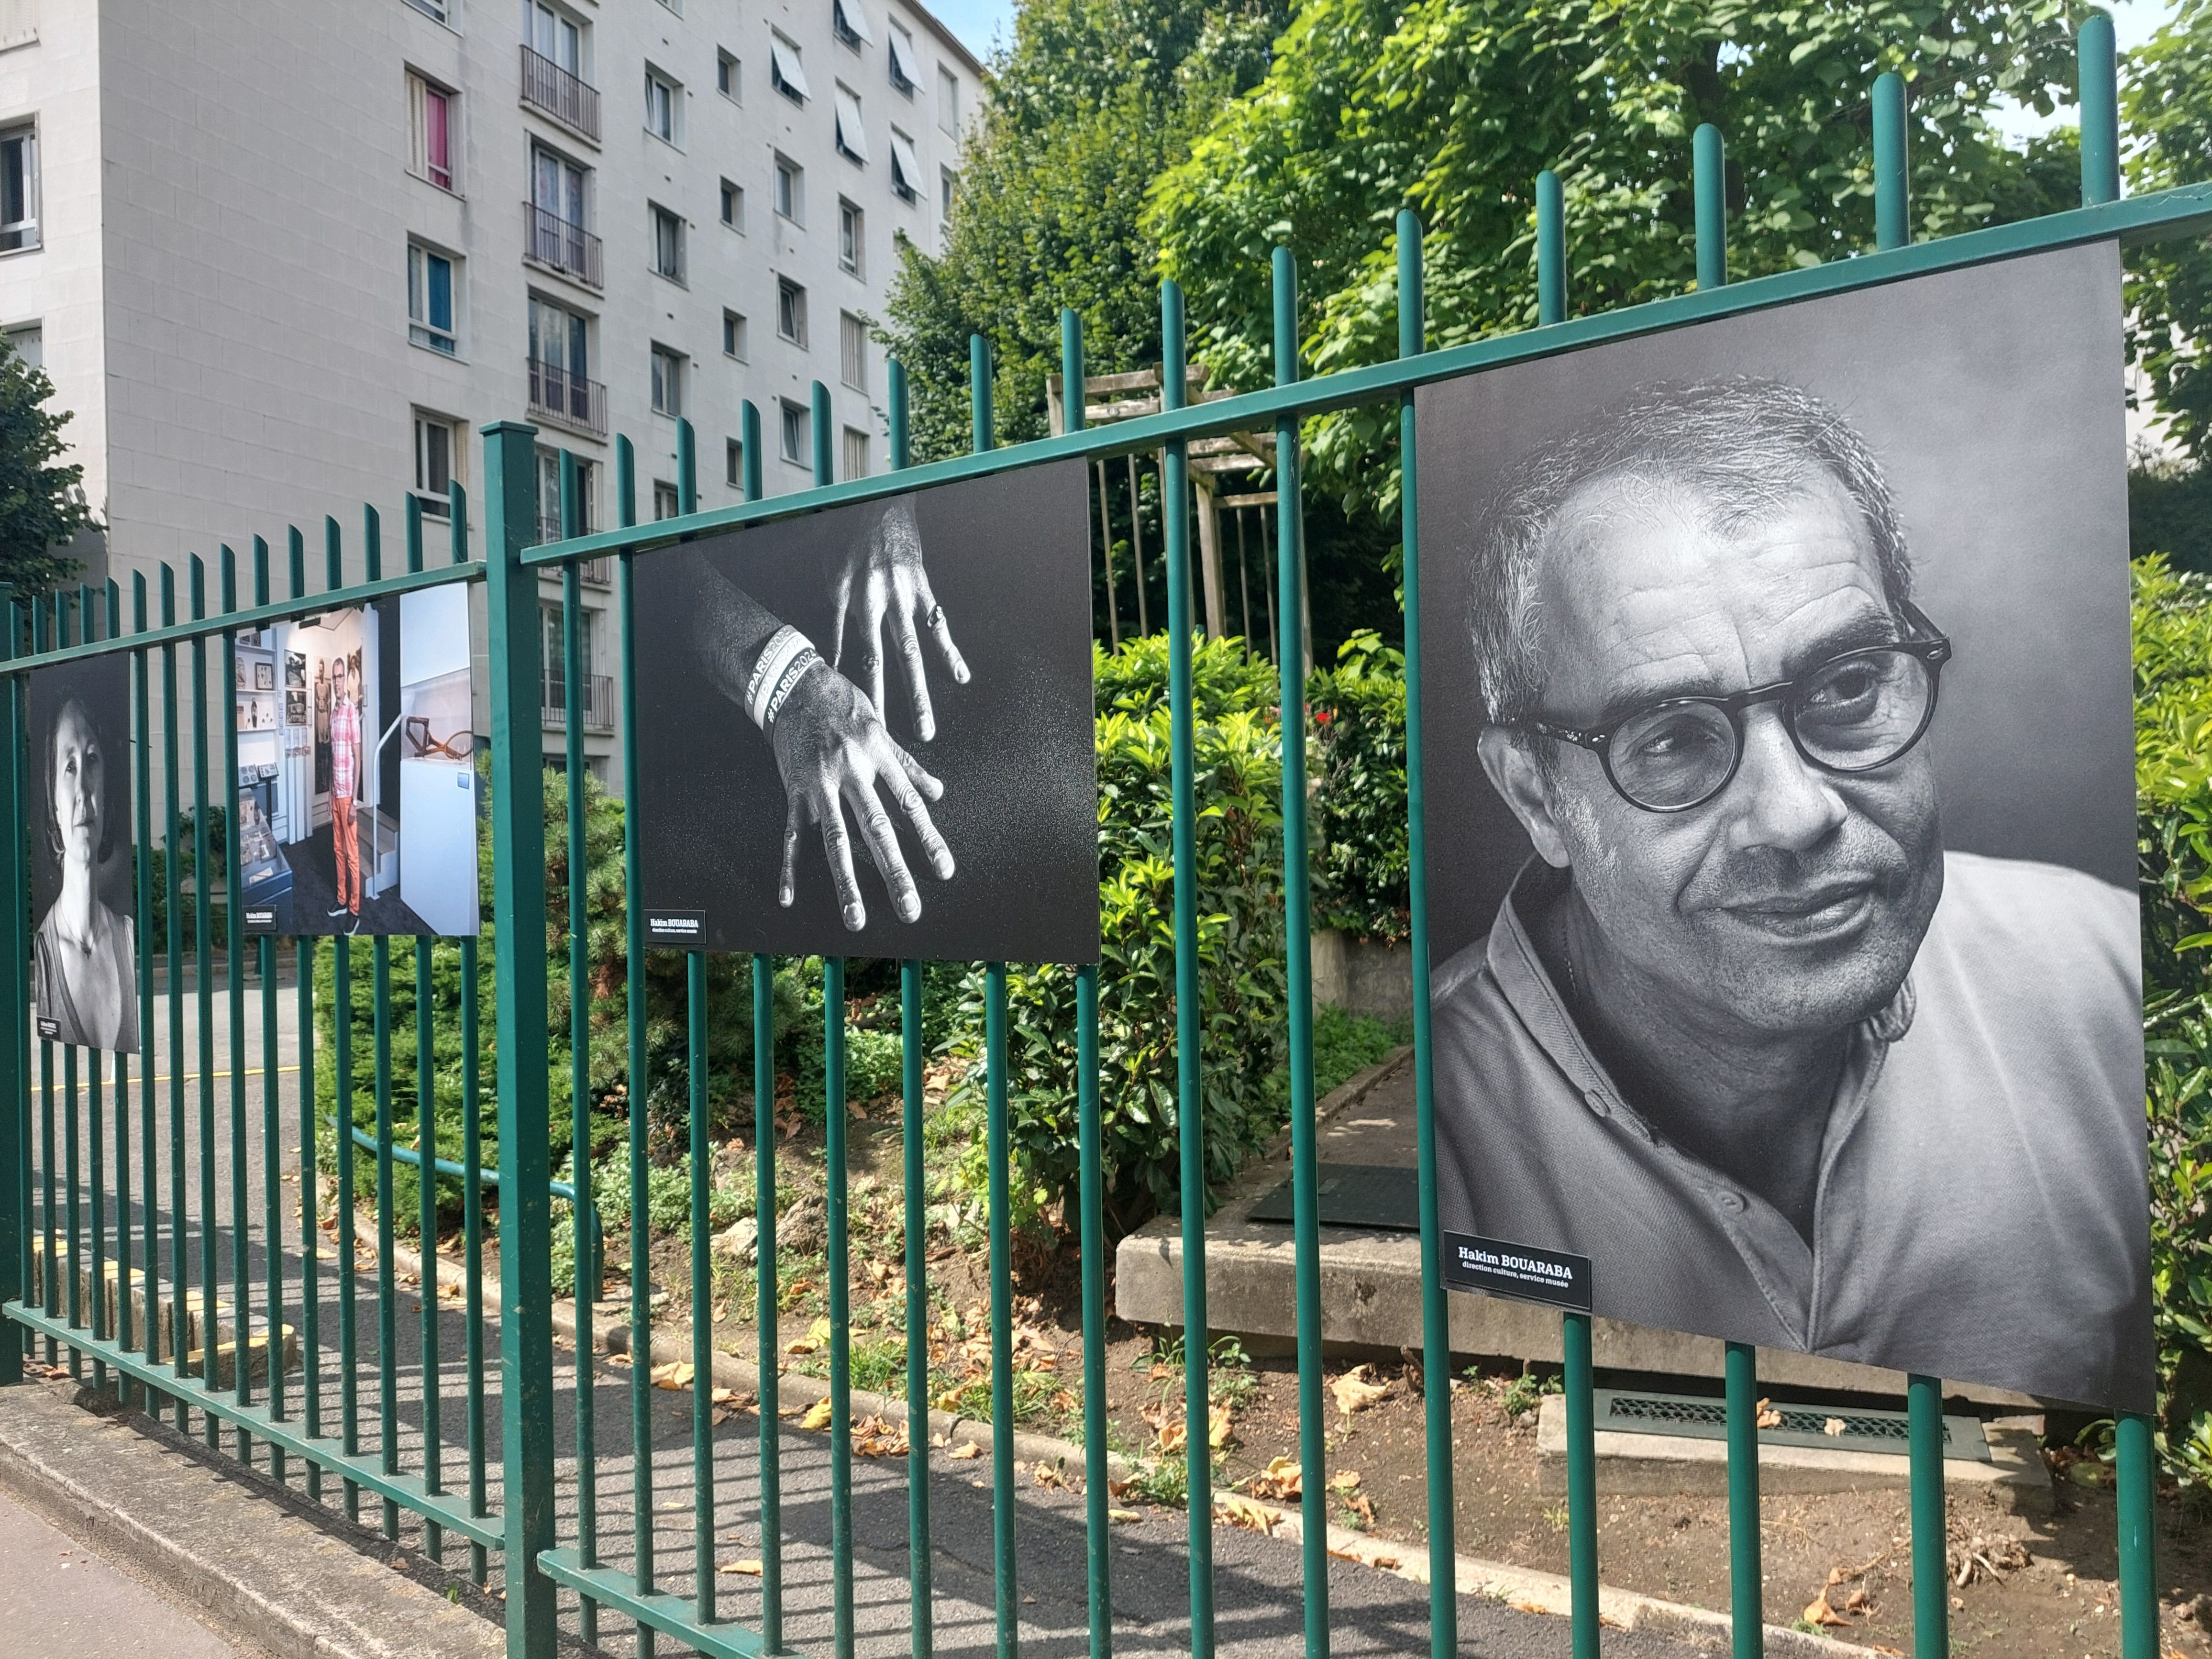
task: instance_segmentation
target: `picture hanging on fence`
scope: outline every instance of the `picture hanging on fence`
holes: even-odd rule
[[[237,636],[240,659],[253,662],[257,684],[272,684],[280,659],[291,691],[264,694],[267,720],[240,721],[238,738],[240,846],[244,932],[282,935],[475,935],[479,923],[472,707],[466,589],[459,583],[412,592],[368,607],[336,610]]]
[[[1417,395],[1436,1114],[1446,1282],[1589,1309],[1606,1316],[2135,1412],[2153,1408],[2118,255],[2109,242],[1816,299],[1430,386]]]
[[[28,836],[33,877],[33,988],[37,1035],[54,1042],[118,1053],[140,1052],[130,781],[131,744],[128,659],[118,653],[39,668],[27,677],[32,816]]]
[[[714,950],[1030,962],[1096,960],[1099,944],[1086,469],[1070,461],[809,515],[640,556],[635,573],[638,811],[648,936],[653,943]]]

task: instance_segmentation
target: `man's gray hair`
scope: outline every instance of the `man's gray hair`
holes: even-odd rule
[[[1838,413],[1802,388],[1771,380],[1741,377],[1689,385],[1657,384],[1638,388],[1530,458],[1489,503],[1478,536],[1469,593],[1469,622],[1485,715],[1492,726],[1518,726],[1535,717],[1544,690],[1537,566],[1567,501],[1583,486],[1601,480],[1626,478],[1678,490],[1709,503],[1709,522],[1728,528],[1802,497],[1809,475],[1826,471],[1850,495],[1869,531],[1887,599],[1894,611],[1910,596],[1910,560],[1886,476],[1863,437]]]

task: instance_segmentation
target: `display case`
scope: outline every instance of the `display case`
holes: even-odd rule
[[[270,905],[292,890],[294,878],[288,861],[273,833],[268,809],[270,780],[265,778],[249,781],[241,777],[239,807],[239,867],[246,906],[258,908]]]

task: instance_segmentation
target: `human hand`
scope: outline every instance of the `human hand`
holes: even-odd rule
[[[856,680],[866,690],[875,709],[885,716],[883,631],[887,620],[902,659],[913,702],[915,732],[922,742],[933,740],[935,730],[919,635],[926,629],[954,683],[966,684],[970,673],[953,641],[941,606],[935,602],[924,566],[921,540],[910,497],[894,501],[869,532],[849,549],[835,578],[831,666],[841,669],[848,612],[856,609]]]
[[[916,835],[932,872],[942,881],[953,876],[954,860],[928,814],[927,801],[940,799],[943,787],[891,738],[873,706],[849,680],[818,659],[793,688],[769,728],[770,742],[788,801],[778,900],[787,908],[794,902],[796,850],[803,823],[818,823],[837,892],[843,926],[855,933],[866,926],[866,914],[854,872],[845,812],[850,809],[901,920],[912,922],[921,914],[921,900],[880,793],[886,790]]]

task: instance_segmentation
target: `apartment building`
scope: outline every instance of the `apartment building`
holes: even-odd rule
[[[98,0],[0,0],[0,332],[42,362],[74,420],[67,433],[106,532],[93,574],[118,576],[264,535],[280,553],[288,524],[306,531],[317,586],[326,514],[343,526],[349,579],[362,572],[361,502],[379,504],[387,568],[398,558],[405,495],[418,495],[435,558],[445,548],[448,481],[468,487],[472,536],[483,535],[479,430],[501,418],[538,427],[544,534],[557,530],[561,451],[582,466],[589,527],[612,523],[612,437],[635,444],[640,517],[674,514],[676,418],[694,423],[702,505],[741,499],[740,401],[761,410],[763,481],[771,494],[811,482],[811,384],[828,386],[840,478],[884,468],[883,359],[865,324],[882,311],[899,238],[936,247],[955,200],[961,140],[987,91],[980,63],[913,0],[380,0],[288,5],[206,0],[173,8]],[[588,576],[585,744],[593,773],[618,785],[608,571]],[[564,751],[558,643],[545,670],[547,754]]]

